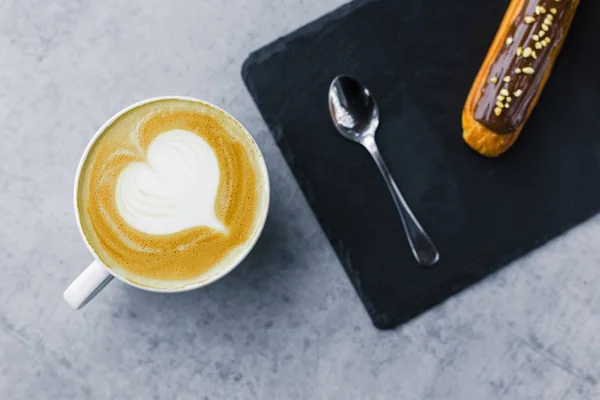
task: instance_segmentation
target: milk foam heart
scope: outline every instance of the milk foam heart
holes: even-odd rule
[[[118,211],[125,221],[135,229],[150,234],[169,234],[193,227],[204,226],[223,231],[227,230],[215,214],[215,205],[220,179],[219,164],[215,153],[209,144],[197,134],[178,129],[165,132],[157,136],[148,146],[146,162],[133,162],[122,171],[118,179],[115,194]]]

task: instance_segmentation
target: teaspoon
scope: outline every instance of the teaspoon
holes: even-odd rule
[[[344,138],[360,144],[368,150],[376,163],[388,187],[400,216],[412,253],[419,264],[430,267],[439,261],[439,254],[434,244],[414,216],[397,186],[378,149],[375,139],[375,133],[379,124],[379,110],[374,98],[368,89],[357,80],[346,76],[338,76],[332,81],[329,91],[329,107],[332,120],[337,130]]]

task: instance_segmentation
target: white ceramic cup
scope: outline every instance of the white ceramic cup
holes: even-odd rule
[[[114,277],[131,286],[152,292],[171,293],[184,292],[206,286],[220,279],[239,265],[252,249],[261,234],[268,214],[270,190],[268,173],[261,151],[256,152],[260,157],[257,164],[264,183],[264,198],[265,203],[256,230],[243,251],[226,266],[216,271],[210,270],[198,277],[194,282],[183,287],[172,289],[154,288],[140,285],[126,279],[115,271],[105,266],[100,259],[95,250],[88,241],[83,231],[77,200],[78,196],[80,176],[82,168],[86,161],[91,148],[96,141],[115,120],[123,114],[139,106],[157,101],[172,99],[199,102],[209,107],[222,112],[236,121],[250,140],[255,141],[251,135],[242,124],[224,110],[210,103],[193,98],[180,96],[164,96],[147,99],[134,104],[122,110],[116,114],[105,123],[101,127],[92,138],[86,148],[79,163],[74,184],[74,206],[77,223],[80,233],[94,260],[71,284],[63,294],[64,299],[75,309],[79,309],[85,305],[111,281]]]

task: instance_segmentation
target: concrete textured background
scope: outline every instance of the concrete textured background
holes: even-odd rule
[[[394,331],[381,332],[374,329],[299,190],[240,79],[240,66],[249,52],[342,4],[342,0],[322,0],[86,1],[0,0],[0,399],[463,399],[600,399],[600,217],[595,218],[438,307]],[[254,133],[266,156],[272,180],[272,210],[264,234],[251,256],[233,273],[209,288],[179,295],[148,294],[115,281],[81,312],[71,311],[61,298],[63,290],[91,259],[79,237],[72,212],[72,181],[78,160],[92,133],[116,111],[140,99],[166,94],[191,95],[219,104],[241,120]]]

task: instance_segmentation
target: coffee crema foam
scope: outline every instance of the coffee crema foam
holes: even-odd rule
[[[245,250],[262,222],[266,206],[262,159],[255,143],[235,120],[223,112],[203,103],[190,100],[169,99],[146,103],[124,113],[108,126],[92,146],[80,173],[77,200],[81,223],[86,238],[104,263],[123,277],[140,285],[168,289],[185,286],[208,278],[230,263]]]

